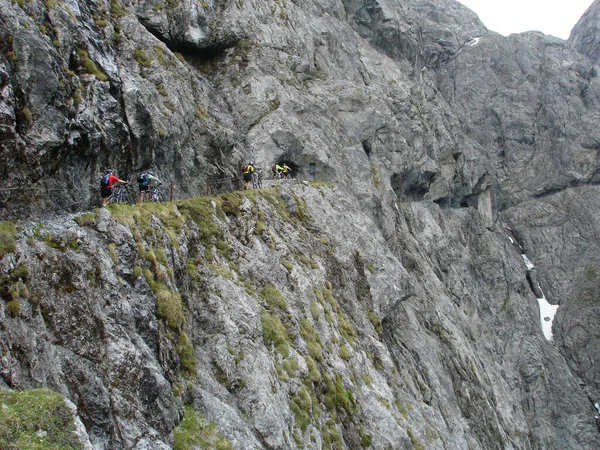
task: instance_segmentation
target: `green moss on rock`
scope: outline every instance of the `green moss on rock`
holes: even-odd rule
[[[0,449],[38,449],[51,450],[82,449],[83,445],[78,439],[75,433],[75,425],[72,413],[66,405],[62,396],[48,389],[35,389],[23,391],[11,391],[0,388],[0,430]],[[38,433],[39,430],[44,430],[45,434]]]
[[[216,424],[207,422],[192,406],[188,405],[185,408],[184,418],[174,431],[174,435],[173,450],[191,450],[195,448],[223,450],[232,450],[233,448],[228,440],[221,435],[216,430]]]
[[[6,254],[15,252],[16,248],[17,232],[18,234],[16,225],[12,222],[4,221],[6,222],[0,222],[0,260]]]

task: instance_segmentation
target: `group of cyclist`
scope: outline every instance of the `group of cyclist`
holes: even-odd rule
[[[290,179],[292,170],[284,161],[281,166],[279,163],[277,163],[271,167],[272,174],[273,178],[278,179]],[[253,161],[249,161],[242,169],[242,175],[244,182],[244,190],[250,189],[253,177],[256,171]]]
[[[110,202],[113,195],[113,188],[116,182],[125,185],[130,184],[130,181],[118,179],[115,169],[107,169],[104,176],[101,179],[100,184],[101,204],[103,208]],[[143,203],[144,199],[151,200],[151,192],[150,190],[151,184],[155,187],[159,187],[162,183],[160,179],[156,177],[152,171],[141,172],[137,179],[139,191],[139,204]]]
[[[118,178],[114,169],[107,169],[100,182],[101,206],[104,207],[110,202],[113,196],[113,188],[116,182],[125,185],[131,182]],[[139,191],[139,198],[138,203],[142,205],[144,198],[151,200],[151,185],[156,188],[162,184],[161,180],[155,176],[153,172],[150,170],[141,173],[137,179]],[[292,170],[285,162],[271,166],[273,179],[290,179]],[[253,161],[249,161],[242,169],[242,175],[244,182],[244,190],[250,189],[253,175],[256,171]]]

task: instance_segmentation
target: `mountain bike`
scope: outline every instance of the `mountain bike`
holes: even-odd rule
[[[128,182],[125,184],[121,184],[117,187],[113,187],[113,192],[109,198],[109,203],[115,203],[119,204],[123,203],[134,204],[135,200],[133,197],[132,191],[130,189],[130,183]]]
[[[262,189],[263,174],[261,168],[257,168],[252,174],[252,188],[255,189]]]
[[[149,192],[150,197],[150,201],[155,202],[160,202],[164,201],[163,197],[159,190],[160,184],[152,187]]]

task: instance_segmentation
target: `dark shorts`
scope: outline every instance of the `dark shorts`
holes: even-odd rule
[[[101,187],[101,198],[107,198],[111,196],[112,194],[112,188],[106,187]]]
[[[148,192],[149,190],[149,185],[139,185],[139,188],[140,192]]]
[[[243,173],[243,178],[245,182],[250,182],[252,179],[252,174],[250,173],[245,173],[244,175]]]

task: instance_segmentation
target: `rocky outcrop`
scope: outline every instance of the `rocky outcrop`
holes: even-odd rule
[[[570,34],[569,41],[579,51],[583,54],[589,57],[592,61],[597,62],[599,54],[598,51],[598,31],[597,19],[600,12],[600,5],[595,1],[585,12],[573,29]]]

